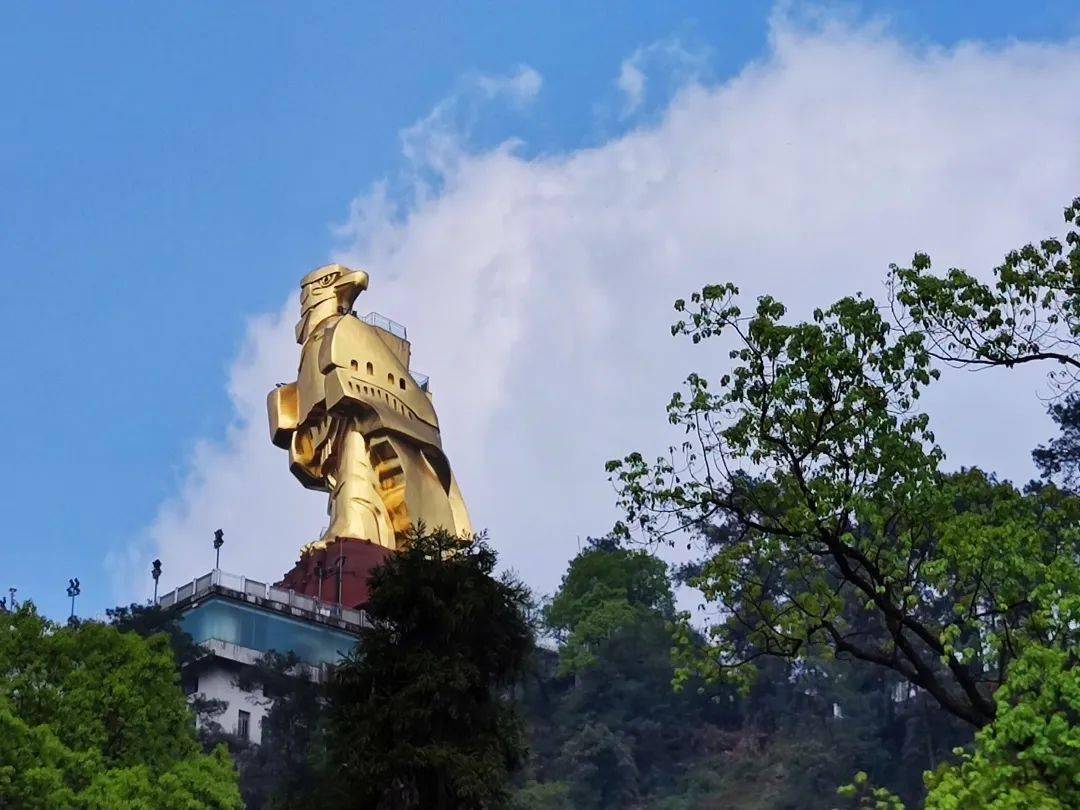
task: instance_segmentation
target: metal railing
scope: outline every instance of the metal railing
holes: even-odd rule
[[[270,603],[269,607],[277,607],[286,612],[299,611],[317,618],[341,621],[358,626],[370,626],[365,611],[345,607],[337,603],[330,603],[242,576],[215,569],[160,596],[158,602],[159,607],[167,608],[179,605],[216,590],[226,590],[253,600]]]
[[[424,391],[428,390],[430,378],[429,375],[410,370],[409,373],[417,385]]]
[[[405,326],[376,312],[370,312],[360,317],[361,320],[369,325],[382,329],[396,336],[407,340],[407,331]]]

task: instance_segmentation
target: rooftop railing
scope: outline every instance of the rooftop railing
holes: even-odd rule
[[[405,326],[376,312],[370,312],[365,315],[360,316],[360,320],[370,325],[384,330],[400,338],[407,340],[407,331]]]
[[[216,569],[181,585],[158,598],[158,606],[165,608],[179,606],[215,591],[226,591],[250,601],[267,603],[266,607],[330,622],[342,622],[359,627],[371,625],[364,610],[347,608],[337,603],[330,603],[256,580]]]

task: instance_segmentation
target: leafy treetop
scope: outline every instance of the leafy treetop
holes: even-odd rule
[[[179,685],[179,671],[165,635],[146,638],[91,621],[60,628],[39,615],[29,603],[16,612],[0,614],[0,805],[33,808],[223,808],[242,808],[235,770],[223,747],[204,755],[197,742],[191,714]]]
[[[944,709],[978,727],[994,718],[993,689],[1005,678],[1009,664],[1031,640],[1063,648],[1076,640],[1080,606],[1073,595],[1080,584],[1076,499],[1051,487],[1023,494],[976,471],[948,476],[938,469],[943,455],[916,400],[937,377],[933,348],[923,331],[893,329],[873,300],[855,295],[814,313],[810,322],[787,323],[785,308],[772,297],[763,296],[747,317],[736,304],[737,288],[729,284],[709,287],[675,306],[684,316],[671,330],[696,342],[733,336],[732,369],[713,386],[702,375],[690,374],[686,392],[674,394],[668,407],[669,421],[683,430],[687,440],[650,464],[639,452],[607,464],[627,519],[617,529],[666,542],[688,534],[707,539],[708,557],[694,583],[723,611],[709,631],[712,644],[704,660],[696,651],[688,625],[684,635],[684,674],[751,676],[753,662],[762,655],[798,659],[819,649],[888,667],[931,694]]]
[[[493,576],[497,555],[483,539],[463,539],[439,531],[413,534],[407,547],[373,571],[367,612],[374,626],[364,630],[355,653],[337,668],[329,693],[329,754],[341,777],[339,786],[352,806],[388,808],[478,808],[497,805],[506,799],[506,775],[522,765],[526,752],[523,726],[505,694],[522,676],[533,645],[533,632],[528,618],[529,592],[515,580]]]
[[[907,331],[926,335],[930,352],[937,358],[960,366],[1010,366],[1047,360],[1055,365],[1050,378],[1062,391],[1072,389],[1080,376],[1080,200],[1076,198],[1063,211],[1068,230],[1063,239],[1049,238],[1010,252],[993,272],[993,281],[986,284],[965,270],[952,268],[943,276],[932,275],[930,256],[917,252],[910,267],[891,266],[890,287],[896,321]]]

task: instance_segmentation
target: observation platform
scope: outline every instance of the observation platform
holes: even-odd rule
[[[161,596],[157,603],[163,608],[176,608],[180,613],[181,625],[194,641],[219,655],[227,653],[239,663],[250,664],[266,651],[293,652],[303,662],[316,668],[337,662],[352,649],[362,628],[371,625],[364,611],[325,602],[319,599],[242,576],[214,570]]]
[[[299,663],[291,675],[318,683],[326,682],[330,667],[348,655],[356,646],[361,629],[371,625],[365,612],[246,577],[215,569],[160,596],[158,606],[178,611],[180,626],[205,653],[198,659],[182,668],[181,683],[192,701],[196,695],[223,703],[225,709],[212,721],[240,739],[255,743],[261,741],[263,724],[272,702],[260,691],[241,688],[239,674],[257,665],[265,652],[294,653]]]

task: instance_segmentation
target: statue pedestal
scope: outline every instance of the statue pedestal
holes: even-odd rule
[[[277,583],[277,587],[291,589],[296,593],[317,598],[324,603],[334,604],[340,601],[343,606],[350,608],[362,608],[369,598],[368,580],[372,569],[384,561],[393,551],[377,544],[354,540],[338,540],[325,548],[304,553],[294,567]]]

